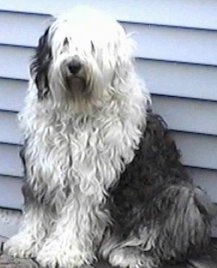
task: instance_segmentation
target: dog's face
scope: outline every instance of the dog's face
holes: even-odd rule
[[[123,74],[125,75],[131,60],[131,40],[128,39],[122,27],[115,21],[98,12],[84,8],[77,9],[59,18],[48,28],[40,39],[36,54],[31,65],[31,72],[38,90],[38,96],[41,100],[51,94],[57,99],[64,94],[71,97],[81,96],[85,98],[92,96],[95,98],[114,93],[114,81],[118,78],[122,79]]]

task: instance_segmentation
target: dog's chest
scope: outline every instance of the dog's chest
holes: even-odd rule
[[[46,189],[64,191],[67,189],[71,191],[81,191],[87,195],[95,194],[99,192],[105,192],[118,178],[126,163],[131,161],[134,155],[134,138],[126,135],[123,129],[123,125],[117,120],[109,120],[105,121],[95,121],[76,124],[70,123],[59,125],[50,125],[39,127],[37,131],[32,134],[28,143],[27,152],[27,158],[30,175],[30,180],[40,182],[40,186],[44,184]]]

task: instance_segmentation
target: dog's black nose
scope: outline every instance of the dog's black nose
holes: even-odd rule
[[[71,73],[75,75],[78,74],[79,71],[81,70],[82,66],[81,62],[79,60],[75,59],[74,59],[68,63],[68,68],[70,72]]]

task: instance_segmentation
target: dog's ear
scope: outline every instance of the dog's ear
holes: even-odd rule
[[[49,86],[48,73],[50,65],[52,58],[51,47],[49,37],[49,26],[39,40],[38,46],[37,46],[35,55],[34,56],[31,63],[30,68],[30,73],[35,83],[38,90],[38,97],[41,101],[48,94],[49,90]]]

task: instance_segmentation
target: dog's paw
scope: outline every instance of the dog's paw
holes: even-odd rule
[[[29,234],[17,234],[5,242],[3,250],[6,254],[11,256],[13,257],[22,258],[26,258],[35,257],[37,253],[37,250],[36,241],[35,241],[31,238]]]
[[[75,268],[80,267],[84,265],[84,263],[82,259],[79,255],[77,256],[73,255],[75,254],[70,255],[60,249],[58,253],[48,252],[40,251],[40,252],[36,258],[36,260],[42,267],[57,268],[55,267],[64,268]]]
[[[130,268],[158,268],[160,264],[159,259],[155,259],[147,254],[144,253],[136,248],[131,247],[128,248],[117,248],[112,251],[111,252],[109,256],[108,261],[113,267]]]
[[[56,268],[54,267],[65,268],[71,268],[84,267],[90,263],[90,257],[89,255],[87,259],[87,254],[85,254],[75,249],[65,247],[60,243],[52,242],[43,246],[36,258],[36,261],[43,267]]]

